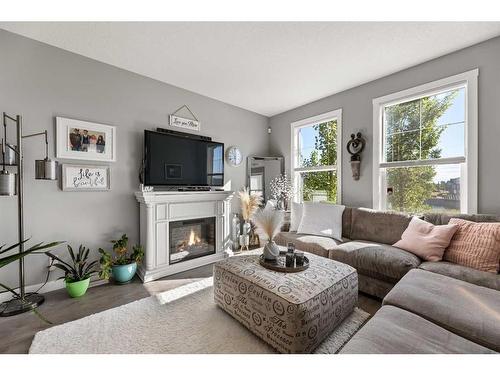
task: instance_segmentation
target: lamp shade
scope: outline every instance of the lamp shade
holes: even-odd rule
[[[16,195],[17,191],[16,186],[16,175],[5,170],[1,171],[0,172],[0,196],[12,196]]]
[[[50,180],[57,180],[57,161],[53,161],[47,158],[43,160],[35,160],[35,179]]]
[[[16,165],[17,163],[17,155],[14,149],[16,149],[16,146],[7,144],[5,148],[5,165]]]

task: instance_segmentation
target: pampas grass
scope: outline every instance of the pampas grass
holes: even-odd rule
[[[262,202],[262,197],[260,193],[254,192],[250,193],[248,188],[246,187],[239,191],[239,196],[241,203],[241,207],[243,219],[246,221],[250,220],[250,219],[254,213],[258,208]]]
[[[267,237],[271,242],[274,237],[279,231],[283,222],[283,212],[268,208],[257,210],[253,217],[254,221],[259,228]]]

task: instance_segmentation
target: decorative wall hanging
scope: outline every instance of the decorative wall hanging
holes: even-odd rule
[[[62,187],[63,191],[106,191],[110,190],[110,170],[109,166],[82,165],[64,164],[62,167]]]
[[[116,146],[115,142],[116,136],[116,127],[102,124],[60,117],[56,117],[56,133],[57,141],[56,158],[98,161],[112,162],[116,161]]]
[[[351,160],[350,162],[352,171],[352,175],[354,180],[359,180],[360,174],[360,168],[361,154],[364,149],[366,142],[362,135],[360,131],[356,135],[351,133],[351,138],[347,144],[347,150],[351,156]]]
[[[201,123],[192,112],[187,105],[183,105],[173,113],[169,116],[169,125],[177,127],[191,130],[200,131],[201,127]],[[192,117],[192,119],[175,115],[185,108],[189,112]]]

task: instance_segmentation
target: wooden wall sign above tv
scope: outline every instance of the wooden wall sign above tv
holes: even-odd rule
[[[187,105],[183,105],[183,106],[176,110],[173,114],[169,115],[169,125],[172,126],[196,131],[200,131],[201,125],[200,121],[196,117]],[[176,115],[184,108],[188,111],[193,118],[188,118]]]
[[[180,117],[175,115],[170,115],[169,118],[170,122],[168,123],[172,126],[186,129],[200,131],[200,122],[196,120],[189,119]]]

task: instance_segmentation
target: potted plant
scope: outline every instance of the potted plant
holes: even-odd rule
[[[122,237],[116,240],[112,240],[114,256],[101,248],[99,250],[101,257],[100,261],[101,269],[99,275],[102,278],[107,280],[112,276],[115,282],[119,284],[128,283],[132,279],[136,272],[138,263],[142,262],[144,256],[144,252],[142,246],[136,244],[132,249],[132,253],[128,254],[128,238],[126,234],[123,234]]]
[[[49,252],[45,253],[54,261],[58,261],[53,266],[65,272],[63,276],[59,279],[64,279],[67,292],[73,298],[81,297],[85,294],[89,286],[91,276],[97,272],[95,268],[97,261],[95,261],[88,263],[88,259],[90,250],[82,245],[80,245],[77,253],[75,254],[71,246],[68,244],[67,249],[71,259],[71,262],[66,262]]]
[[[286,174],[281,174],[274,178],[270,183],[270,188],[272,197],[277,200],[277,209],[287,211],[290,200],[293,195],[293,190],[291,181]]]
[[[5,248],[6,245],[0,245],[0,269],[31,254],[43,254],[46,249],[57,246],[64,242],[58,241],[47,244],[39,243],[31,247],[20,252],[19,251],[13,254],[8,255],[6,254],[18,248],[21,244],[25,243],[30,239],[25,239],[25,240]],[[29,303],[13,288],[0,282],[0,294],[7,292],[12,294],[14,300],[18,300],[27,303]],[[42,320],[47,323],[53,324],[38,312],[37,308],[33,308],[33,312]],[[0,304],[0,309],[4,308],[3,304]]]

